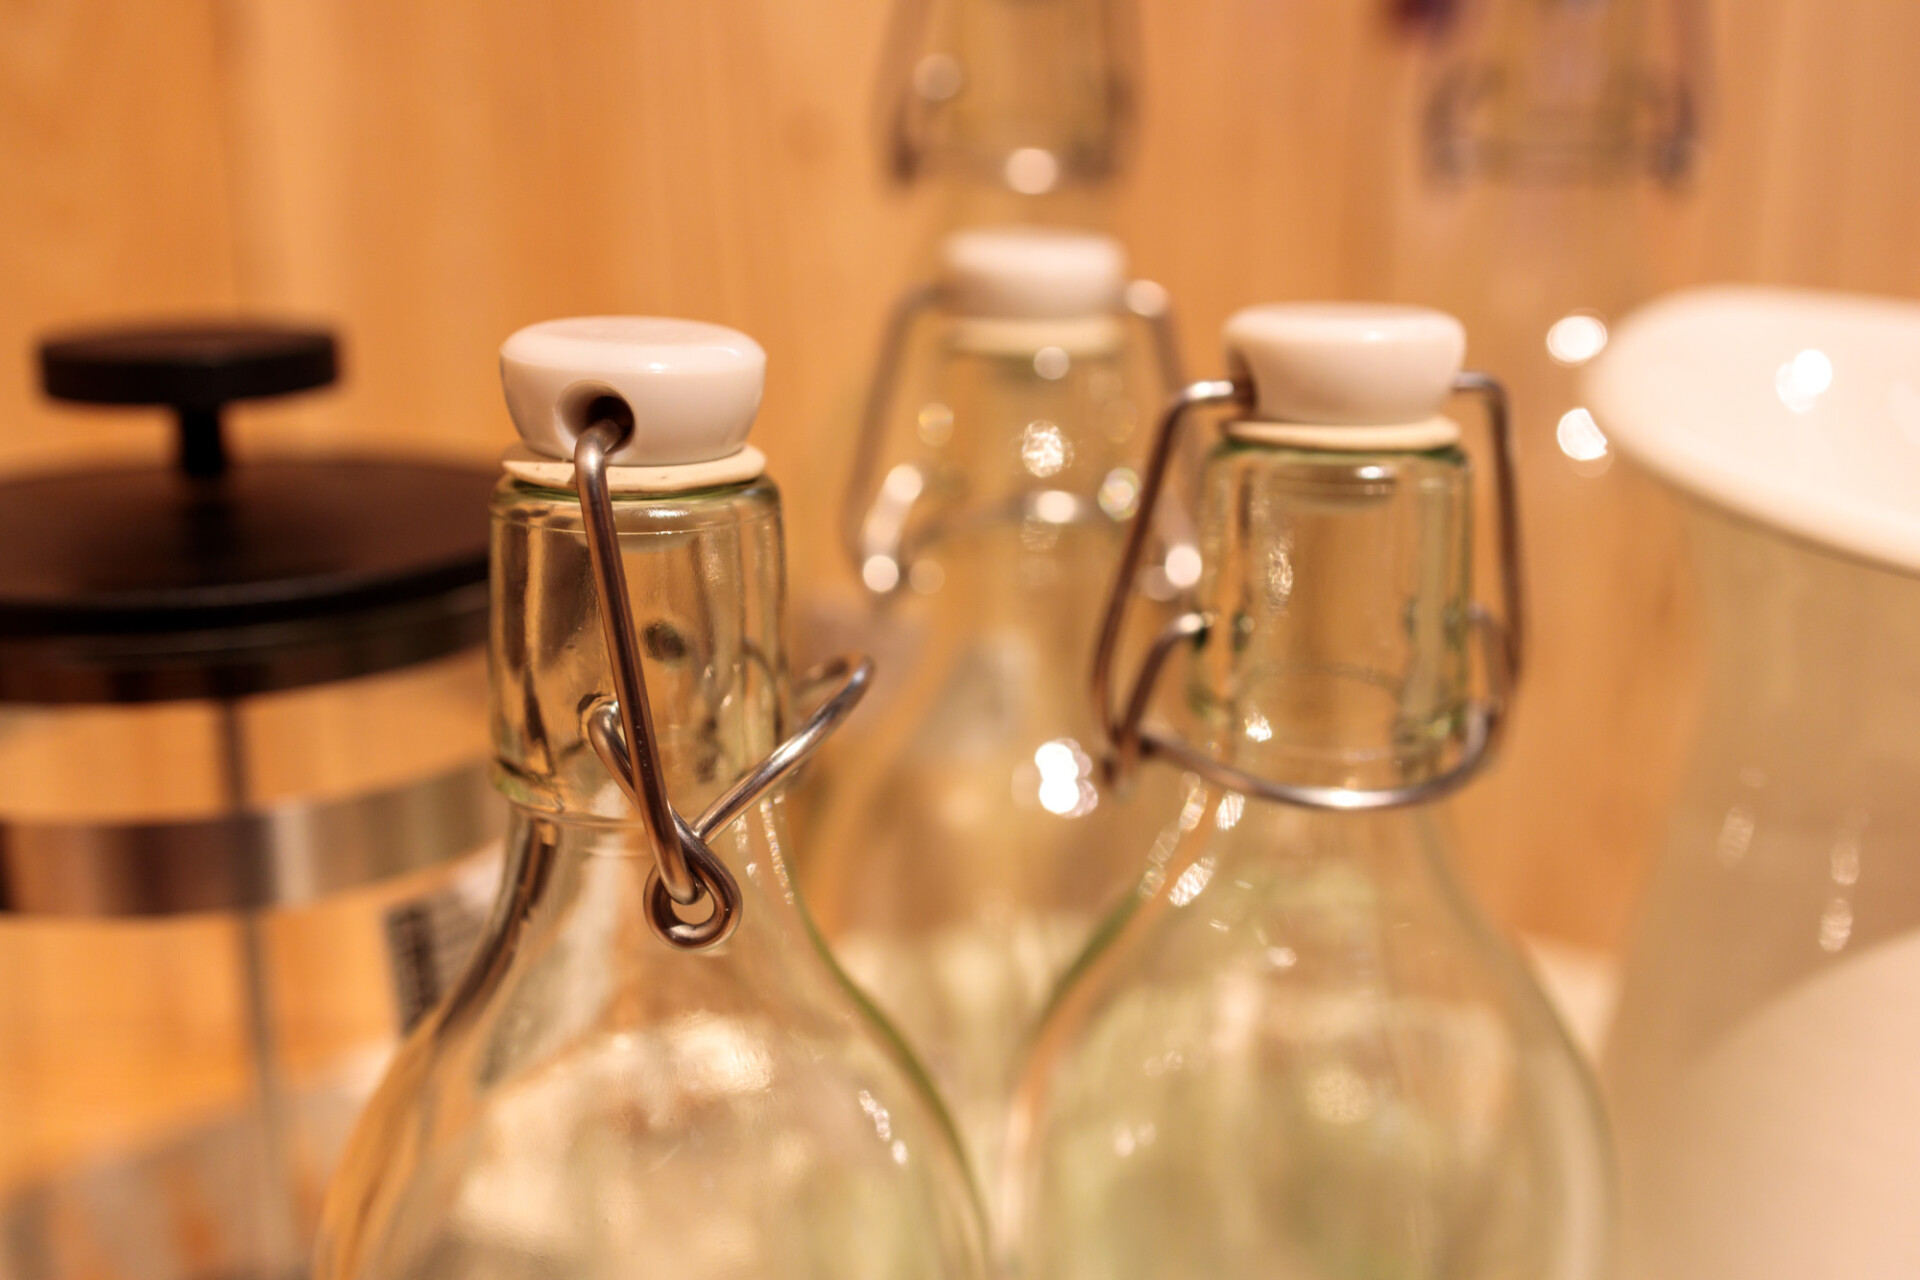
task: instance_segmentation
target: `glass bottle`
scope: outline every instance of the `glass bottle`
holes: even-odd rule
[[[511,454],[493,505],[493,719],[497,782],[511,804],[508,877],[475,961],[454,993],[405,1044],[352,1139],[324,1212],[316,1272],[324,1280],[666,1274],[968,1279],[981,1275],[981,1216],[949,1125],[917,1067],[821,948],[790,881],[782,800],[766,790],[850,707],[865,668],[785,743],[784,556],[779,497],[745,435],[759,401],[765,358],[751,338],[711,324],[603,317],[536,325],[511,337],[501,353],[508,402],[528,447]]]
[[[1448,871],[1448,841],[1432,802],[1474,776],[1497,736],[1518,642],[1517,580],[1509,575],[1504,627],[1470,602],[1471,471],[1454,422],[1438,414],[1455,387],[1486,389],[1505,440],[1496,384],[1459,372],[1463,331],[1445,314],[1410,308],[1256,307],[1231,319],[1225,337],[1239,380],[1194,384],[1168,409],[1140,517],[1146,518],[1177,425],[1192,408],[1231,405],[1237,417],[1205,465],[1201,601],[1152,651],[1139,688],[1149,691],[1164,656],[1193,638],[1183,737],[1139,725],[1139,696],[1112,725],[1117,767],[1156,756],[1181,767],[1184,798],[1168,810],[1140,886],[1078,962],[1049,1008],[1016,1108],[1005,1193],[1016,1273],[1030,1277],[1289,1276],[1591,1278],[1605,1269],[1609,1197],[1603,1126],[1586,1072],[1526,968],[1477,916]],[[1130,569],[1143,540],[1136,531],[1112,598],[1095,681],[1104,708]],[[1504,565],[1516,566],[1507,454],[1498,469]],[[1474,635],[1489,669],[1484,699],[1469,692]]]
[[[847,548],[904,660],[877,683],[875,702],[825,782],[800,875],[823,931],[841,961],[905,1033],[954,1109],[979,1173],[992,1176],[1019,1051],[1051,988],[1100,916],[1137,876],[1137,855],[1127,838],[1141,811],[1105,790],[1093,767],[1098,731],[1079,689],[1100,599],[1139,494],[1137,423],[1151,395],[1149,372],[1118,309],[1124,282],[1121,248],[1106,236],[1025,229],[959,233],[945,242],[943,279],[918,331],[923,360],[880,372],[871,425],[894,399],[914,406],[921,451],[873,485],[871,464],[854,479]],[[863,461],[877,454],[870,432]],[[1189,539],[1184,564],[1198,565]]]

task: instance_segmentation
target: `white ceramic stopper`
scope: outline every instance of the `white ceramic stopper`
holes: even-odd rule
[[[1222,333],[1229,363],[1236,376],[1250,376],[1255,390],[1255,418],[1266,422],[1384,426],[1419,422],[1436,417],[1451,395],[1465,355],[1465,331],[1458,319],[1434,309],[1378,304],[1315,303],[1262,305],[1241,310],[1228,320]]]
[[[626,444],[608,457],[611,464],[627,467],[668,467],[710,462],[742,451],[763,394],[765,351],[749,336],[721,325],[667,318],[612,316],[554,320],[520,329],[501,348],[502,383],[509,411],[524,442],[536,455],[569,460],[595,401],[610,396],[626,402],[636,424]]]
[[[940,270],[952,313],[968,317],[1023,319],[1073,318],[1111,312],[1118,306],[1126,280],[1126,254],[1116,239],[1095,233],[1032,227],[1011,226],[960,231],[946,237],[940,248]]]

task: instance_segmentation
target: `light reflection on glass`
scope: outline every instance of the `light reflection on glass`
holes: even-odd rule
[[[1212,858],[1208,856],[1200,859],[1183,871],[1168,891],[1168,900],[1172,906],[1183,907],[1192,902],[1205,887],[1211,878],[1213,867]]]
[[[892,1132],[889,1111],[873,1097],[871,1093],[863,1089],[858,1092],[857,1099],[862,1111],[866,1113],[874,1125],[877,1136],[884,1141],[891,1140]]]
[[[1190,544],[1182,543],[1175,545],[1168,550],[1164,563],[1164,571],[1169,581],[1175,588],[1184,589],[1192,586],[1200,580],[1203,564],[1198,548]]]
[[[1038,772],[1037,798],[1042,808],[1051,813],[1065,817],[1078,817],[1092,811],[1098,805],[1098,794],[1091,781],[1092,760],[1074,739],[1062,738],[1044,743],[1034,751],[1033,764]]]
[[[947,405],[937,402],[931,402],[921,408],[917,416],[917,432],[922,441],[932,447],[941,447],[951,438],[953,422],[953,412]]]
[[[1561,318],[1548,329],[1546,344],[1550,357],[1563,366],[1574,367],[1590,361],[1605,348],[1609,336],[1607,326],[1601,317],[1591,312],[1576,311]]]
[[[1833,368],[1830,358],[1817,349],[1804,349],[1776,370],[1775,387],[1780,400],[1793,412],[1803,414],[1811,411],[1820,395],[1830,388],[1833,378]]]
[[[1830,900],[1822,913],[1819,926],[1818,943],[1821,949],[1829,953],[1837,953],[1845,947],[1850,938],[1853,922],[1853,914],[1848,899],[1837,897]]]
[[[1058,474],[1071,460],[1071,447],[1060,428],[1052,422],[1043,419],[1030,422],[1023,431],[1021,445],[1021,456],[1026,469],[1035,477],[1046,478]]]
[[[1046,346],[1037,351],[1033,358],[1033,368],[1038,376],[1047,380],[1057,380],[1065,376],[1070,370],[1071,362],[1068,352],[1057,346]]]
[[[1004,167],[1004,177],[1008,186],[1020,194],[1039,195],[1048,192],[1056,185],[1059,175],[1059,162],[1053,154],[1043,148],[1019,148],[1008,155]]]
[[[681,1020],[675,1031],[674,1048],[689,1094],[713,1098],[760,1091],[770,1086],[773,1076],[773,1061],[764,1049],[725,1020],[707,1015],[697,1015]]]
[[[893,505],[904,506],[917,500],[924,488],[924,479],[918,467],[903,462],[890,469],[883,481],[883,495]]]
[[[1266,572],[1266,596],[1269,609],[1276,614],[1284,612],[1294,584],[1295,571],[1291,556],[1290,542],[1282,541],[1270,550]]]
[[[1188,781],[1187,793],[1177,825],[1181,831],[1190,832],[1198,827],[1204,814],[1207,794],[1205,789],[1194,776],[1189,774],[1184,776]]]
[[[1723,868],[1732,869],[1744,859],[1749,847],[1755,830],[1756,822],[1753,813],[1738,804],[1727,810],[1716,843],[1716,857]]]
[[[1607,457],[1609,452],[1608,441],[1588,410],[1583,407],[1575,407],[1562,416],[1556,430],[1556,441],[1563,454],[1577,462],[1594,462]]]
[[[1262,713],[1255,711],[1247,715],[1244,726],[1244,735],[1252,741],[1264,743],[1271,740],[1273,733],[1271,724]]]
[[[1842,828],[1830,849],[1829,860],[1831,878],[1836,885],[1849,888],[1858,882],[1861,865],[1861,835],[1866,821],[1862,817],[1856,824],[1850,823]]]
[[[1050,490],[1039,493],[1033,500],[1033,510],[1036,517],[1042,521],[1053,524],[1067,524],[1073,522],[1079,507],[1079,500],[1071,493],[1060,490]]]
[[[1137,509],[1139,492],[1139,482],[1136,473],[1132,469],[1122,466],[1111,470],[1103,481],[1097,495],[1098,505],[1109,518],[1116,520],[1129,520]]]
[[[1221,831],[1229,830],[1237,824],[1244,811],[1245,801],[1243,796],[1238,793],[1229,793],[1222,798],[1216,814],[1216,825]]]
[[[862,567],[861,574],[863,582],[868,589],[878,594],[884,594],[893,590],[898,584],[900,577],[899,565],[892,557],[882,554],[875,554],[867,558]]]

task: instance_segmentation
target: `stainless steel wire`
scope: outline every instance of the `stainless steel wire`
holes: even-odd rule
[[[649,703],[606,474],[609,458],[633,428],[611,416],[594,421],[579,437],[574,452],[575,487],[582,506],[584,531],[602,617],[615,695],[595,702],[584,719],[589,744],[638,812],[653,859],[645,890],[650,924],[662,939],[682,949],[702,949],[721,944],[739,924],[742,902],[740,886],[708,843],[718,832],[802,765],[853,710],[871,683],[872,663],[864,656],[835,658],[802,679],[803,685],[837,684],[799,729],[737,780],[690,826],[669,802]],[[706,918],[688,921],[678,911],[704,899],[712,904]]]
[[[1106,730],[1111,752],[1103,768],[1112,782],[1125,779],[1141,759],[1158,757],[1229,790],[1280,803],[1337,811],[1377,810],[1431,802],[1460,789],[1488,761],[1501,739],[1507,711],[1523,660],[1525,606],[1512,429],[1504,388],[1488,374],[1468,371],[1456,380],[1455,391],[1482,398],[1491,437],[1501,569],[1502,614],[1498,617],[1476,603],[1470,621],[1486,667],[1486,694],[1466,707],[1461,720],[1458,753],[1452,765],[1436,775],[1398,787],[1367,789],[1301,785],[1263,778],[1220,761],[1172,735],[1145,727],[1154,687],[1169,657],[1179,647],[1203,642],[1213,622],[1206,615],[1192,611],[1174,618],[1150,646],[1119,713],[1113,710],[1114,667],[1135,583],[1146,552],[1154,512],[1177,448],[1179,430],[1191,414],[1204,408],[1250,407],[1254,393],[1248,383],[1227,380],[1195,382],[1174,395],[1161,415],[1121,563],[1112,583],[1092,665],[1090,684],[1097,718]]]

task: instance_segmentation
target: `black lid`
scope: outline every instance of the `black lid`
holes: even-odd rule
[[[255,324],[146,328],[60,337],[41,347],[43,382],[54,397],[103,403],[172,405],[181,422],[180,469],[115,469],[22,478],[0,484],[0,702],[128,702],[183,698],[230,698],[375,673],[439,657],[479,643],[485,635],[488,511],[493,472],[424,462],[367,459],[255,462],[228,468],[218,414],[228,400],[283,394],[327,384],[336,372],[335,342],[327,332]]]

